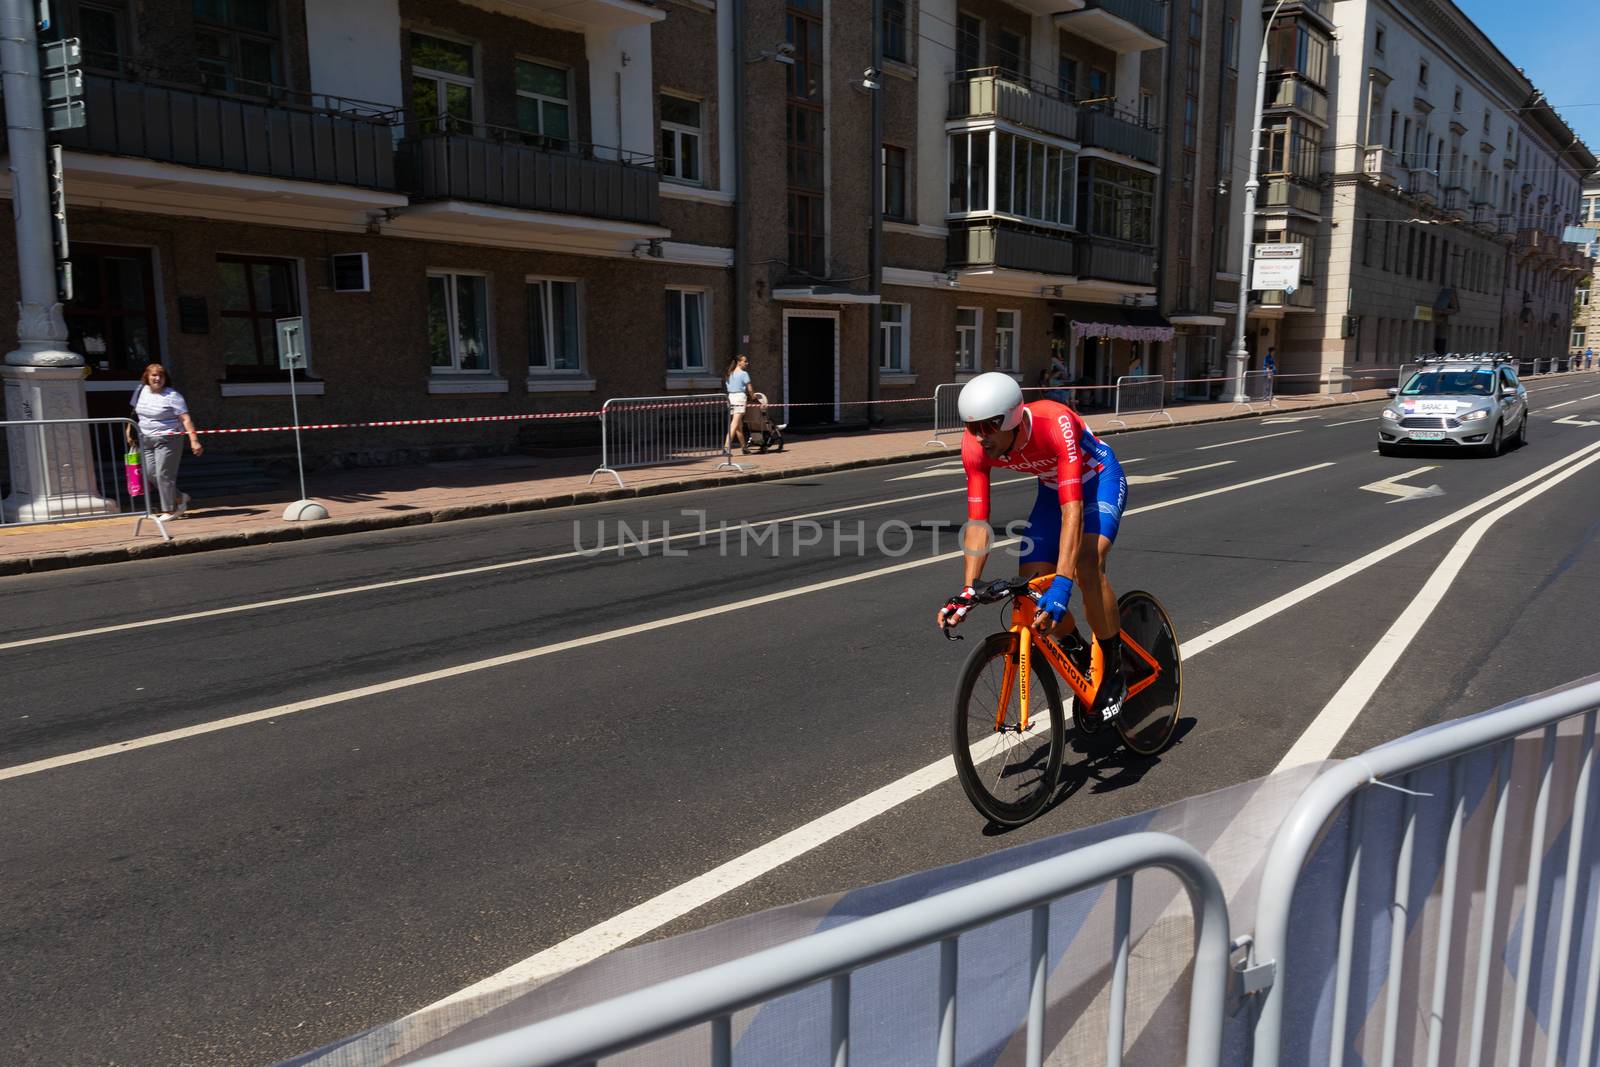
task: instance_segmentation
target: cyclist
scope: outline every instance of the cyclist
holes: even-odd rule
[[[957,626],[971,609],[974,589],[989,555],[990,472],[995,466],[1039,475],[1038,495],[1027,524],[1020,573],[1026,579],[1052,573],[1056,576],[1041,599],[1033,628],[1047,635],[1066,612],[1075,580],[1082,585],[1085,613],[1102,653],[1107,675],[1098,690],[1093,711],[1109,722],[1119,713],[1127,692],[1122,667],[1119,610],[1104,568],[1126,503],[1127,482],[1116,456],[1069,406],[1049,399],[1025,403],[1018,383],[1005,373],[987,372],[967,382],[958,397],[958,409],[965,428],[962,456],[968,483],[968,521],[963,534],[964,589],[941,608],[936,617],[941,628]]]

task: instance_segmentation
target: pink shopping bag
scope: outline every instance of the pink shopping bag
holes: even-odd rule
[[[130,496],[135,497],[143,494],[142,474],[140,460],[140,455],[138,449],[131,449],[125,455],[125,470],[128,489]]]

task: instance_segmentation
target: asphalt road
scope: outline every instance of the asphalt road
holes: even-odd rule
[[[0,899],[0,1060],[12,1065],[270,1063],[432,1003],[946,756],[951,689],[972,642],[946,643],[931,618],[961,577],[951,553],[964,506],[959,464],[946,454],[918,463],[570,509],[0,580],[0,853],[6,873]],[[642,936],[654,937],[1006,847],[1271,773],[1445,560],[1469,554],[1437,608],[1351,726],[1336,728],[1323,747],[1338,756],[1600,670],[1600,543],[1600,383],[1586,376],[1534,382],[1532,442],[1495,459],[1374,453],[1376,404],[1120,434],[1109,439],[1135,481],[1111,570],[1116,586],[1156,591],[1184,639],[1209,645],[1186,659],[1181,739],[1158,760],[1137,760],[1101,745],[1074,754],[1064,799],[1035,824],[1009,834],[989,833],[950,779]],[[1486,506],[1221,640],[1216,629],[1525,479],[1475,544],[1459,544]],[[996,489],[996,519],[1023,518],[1035,490],[1021,480]],[[749,528],[700,544],[691,512]],[[1404,474],[1401,484],[1440,491],[1406,500],[1362,487]],[[1000,621],[991,608],[965,627],[976,638]]]

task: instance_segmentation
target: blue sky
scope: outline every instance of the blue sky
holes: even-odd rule
[[[1595,0],[1454,0],[1460,9],[1469,15],[1515,66],[1520,66],[1591,150],[1600,153],[1600,24]]]

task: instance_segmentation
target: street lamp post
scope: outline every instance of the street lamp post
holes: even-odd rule
[[[1264,23],[1259,58],[1250,142],[1248,178],[1244,188],[1245,193],[1242,217],[1242,248],[1238,303],[1235,328],[1235,343],[1230,355],[1233,403],[1245,403],[1245,370],[1249,356],[1245,341],[1246,324],[1249,299],[1253,248],[1253,229],[1257,194],[1259,187],[1259,156],[1271,27],[1286,0],[1279,0]]]
[[[0,74],[3,84],[19,275],[18,348],[6,355],[0,374],[4,385],[6,420],[79,419],[85,416],[84,359],[66,348],[68,336],[58,292],[36,18],[33,0],[0,0]],[[96,493],[94,465],[80,461],[93,453],[85,426],[57,425],[42,433],[10,433],[11,494],[3,503],[6,518],[23,521],[116,509]]]

